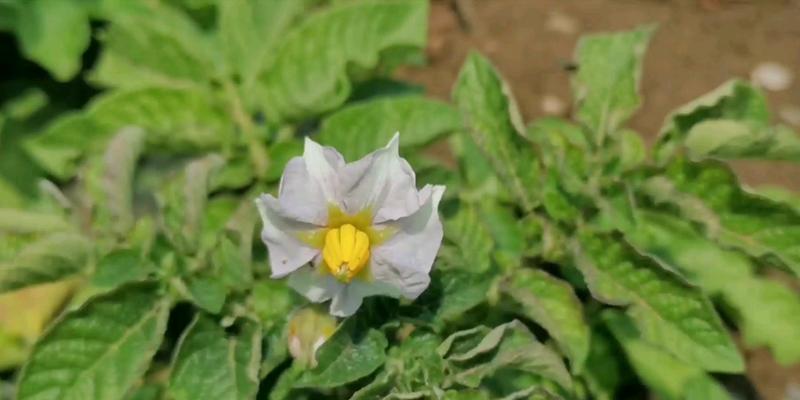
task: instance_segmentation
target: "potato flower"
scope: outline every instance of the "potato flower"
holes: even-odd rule
[[[288,277],[288,284],[311,301],[319,303],[331,300],[330,314],[342,317],[352,315],[361,305],[364,297],[378,295],[415,300],[430,284],[429,273],[442,240],[443,232],[437,206],[445,190],[444,186],[426,186],[417,191],[415,175],[408,162],[399,156],[398,145],[399,135],[395,134],[387,146],[377,150],[357,161],[347,164],[340,153],[306,138],[303,156],[292,158],[287,164],[279,185],[278,198],[263,193],[256,201],[264,225],[261,236],[268,249],[273,278]]]

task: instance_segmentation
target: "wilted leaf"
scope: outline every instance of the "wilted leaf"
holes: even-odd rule
[[[261,360],[261,331],[253,322],[243,321],[241,329],[237,335],[228,336],[223,328],[207,316],[198,315],[182,336],[172,368],[168,391],[170,398],[177,400],[241,400],[254,399],[258,390],[259,378],[259,368]]]
[[[92,300],[78,310],[68,314],[44,336],[37,345],[20,375],[17,396],[18,400],[121,400],[144,372],[163,337],[169,311],[169,302],[160,296],[158,288],[152,284],[136,284]]]
[[[691,128],[684,142],[690,157],[694,159],[700,159],[708,157],[722,159],[760,159],[800,161],[800,136],[789,128],[785,126],[765,127],[754,127],[745,122],[723,119],[715,119],[700,122]]]
[[[165,196],[160,201],[162,207],[164,224],[168,235],[175,244],[190,252],[196,251],[200,242],[204,219],[204,214],[208,200],[210,179],[211,175],[222,165],[223,161],[218,155],[212,154],[188,163],[182,176],[168,186]]]
[[[442,344],[438,351],[448,363],[448,367],[452,372],[446,377],[445,386],[457,384],[472,388],[478,387],[483,379],[501,369],[505,368],[529,372],[553,380],[566,389],[572,389],[572,383],[569,375],[560,357],[550,349],[538,342],[533,334],[522,324],[518,320],[497,326],[488,332],[472,347],[446,345]],[[444,342],[452,342],[454,337],[461,333],[456,333]],[[474,333],[481,333],[480,329]],[[471,336],[473,331],[468,331]]]
[[[75,280],[66,280],[57,282],[33,286],[0,295],[0,369],[7,369],[20,366],[25,360],[32,346],[38,339],[48,325],[58,314],[73,293],[77,285]]]
[[[122,237],[130,232],[135,221],[133,205],[133,191],[135,168],[144,147],[145,134],[143,130],[135,128],[124,128],[111,139],[103,157],[98,186],[98,198],[97,220],[99,225],[110,225],[115,233]]]

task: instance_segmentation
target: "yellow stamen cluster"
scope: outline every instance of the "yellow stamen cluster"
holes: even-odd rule
[[[346,282],[350,282],[366,265],[370,255],[370,240],[368,235],[364,232],[359,230],[350,224],[344,224],[337,228],[333,228],[327,231],[325,238],[322,254],[326,265],[331,274],[341,281]]]

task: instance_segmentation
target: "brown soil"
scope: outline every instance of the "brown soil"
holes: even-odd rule
[[[800,0],[441,0],[433,0],[427,66],[401,71],[403,77],[424,85],[432,96],[447,99],[459,68],[469,50],[476,49],[489,57],[509,82],[526,120],[543,116],[542,102],[545,96],[555,96],[568,106],[570,102],[569,72],[563,67],[571,61],[577,38],[584,33],[628,29],[646,23],[659,23],[659,29],[651,44],[645,63],[642,87],[645,103],[630,125],[652,144],[668,112],[735,77],[747,79],[757,64],[767,61],[778,62],[793,72],[795,81],[788,90],[767,93],[777,122],[781,110],[800,106]],[[749,375],[765,399],[783,399],[792,383],[800,389],[800,366],[785,368],[778,367],[767,352],[759,350],[747,352]],[[778,184],[800,190],[800,168],[783,163],[737,163],[737,170],[745,182],[753,185]],[[562,113],[569,115],[568,107]]]

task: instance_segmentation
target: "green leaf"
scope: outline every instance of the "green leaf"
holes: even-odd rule
[[[680,193],[700,200],[712,213],[708,219],[704,220],[708,235],[723,244],[741,249],[752,256],[762,258],[771,263],[784,266],[800,277],[800,214],[791,206],[749,193],[742,189],[734,173],[724,164],[709,161],[699,164],[676,160],[669,167],[666,173]]]
[[[312,2],[305,0],[218,0],[219,18],[219,39],[228,64],[228,68],[242,78],[245,87],[250,87],[256,77],[269,62],[275,48],[283,34],[284,34]]]
[[[491,237],[495,242],[495,248],[492,255],[499,265],[508,268],[518,266],[525,250],[525,239],[518,218],[511,208],[503,206],[495,202],[485,201],[480,204],[480,215]]]
[[[420,0],[390,1],[357,2],[341,5],[311,16],[290,32],[275,54],[274,60],[260,77],[261,89],[261,102],[271,120],[301,119],[334,109],[345,101],[352,91],[351,79],[348,75],[348,64],[369,70],[375,68],[379,64],[381,52],[395,47],[420,48],[425,46],[428,8],[427,2]]]
[[[20,374],[17,396],[18,400],[121,400],[145,371],[163,338],[169,311],[169,302],[160,295],[157,285],[147,283],[128,286],[106,295],[92,299],[80,309],[68,314],[53,327],[38,343]]]
[[[119,249],[111,252],[99,260],[95,271],[92,277],[92,284],[100,288],[111,289],[116,288],[124,284],[144,279],[155,268],[147,261],[142,259],[141,255],[141,251],[133,249]]]
[[[800,161],[800,136],[789,128],[785,126],[767,127],[754,127],[745,122],[726,119],[714,119],[702,121],[693,126],[686,137],[684,143],[691,158],[696,160],[704,158],[731,159],[758,159]]]
[[[291,158],[302,155],[304,146],[301,140],[291,140],[289,141],[276,143],[269,149],[270,157],[271,157],[268,170],[264,178],[269,182],[273,182],[279,180],[287,164]]]
[[[436,316],[445,322],[456,321],[466,312],[486,301],[486,296],[495,280],[487,274],[478,274],[453,270],[449,270],[442,273],[440,281],[442,286],[442,292],[441,299],[436,310]]]
[[[398,346],[391,348],[384,370],[371,382],[354,393],[350,400],[385,399],[412,399],[435,398],[436,394],[441,392],[440,386],[445,376],[443,359],[435,352],[440,340],[437,336],[429,333],[421,333],[415,332],[409,337],[404,339]]]
[[[716,400],[731,399],[725,389],[704,372],[701,368],[678,359],[665,350],[665,344],[655,344],[646,340],[637,329],[632,320],[622,313],[614,310],[606,310],[603,314],[603,319],[617,340],[622,346],[634,370],[644,383],[665,399],[688,399],[687,395],[701,385],[708,391],[702,399]]]
[[[80,71],[82,53],[88,48],[90,40],[90,28],[86,6],[79,1],[65,0],[28,0],[21,3],[17,10],[16,33],[23,53],[26,57],[40,64],[45,68],[59,81],[67,81]]]
[[[189,279],[188,284],[188,288],[191,299],[198,307],[212,314],[218,314],[222,309],[228,292],[226,288],[221,282],[214,278],[206,277],[194,277]]]
[[[83,113],[66,113],[56,119],[45,128],[42,134],[35,136],[24,142],[24,148],[36,162],[50,174],[60,180],[67,180],[76,174],[81,157],[90,150],[99,151],[101,147],[100,142],[108,136],[104,132],[102,135],[96,122]]]
[[[396,132],[400,132],[400,145],[404,147],[419,146],[430,142],[442,134],[457,130],[460,126],[460,117],[457,111],[447,104],[417,96],[401,96],[384,98],[358,103],[341,109],[324,120],[319,135],[319,142],[340,149],[346,160],[356,160],[379,148],[385,146]]]
[[[193,89],[143,88],[109,92],[94,99],[85,112],[68,114],[55,120],[43,133],[26,141],[24,149],[49,173],[63,180],[73,177],[82,158],[89,153],[98,153],[104,150],[109,139],[122,128],[130,126],[141,127],[146,133],[146,145],[161,152],[193,153],[199,150],[216,148],[231,141],[233,135],[229,119],[221,108],[213,102],[208,92]]]
[[[629,306],[629,313],[648,342],[662,344],[677,357],[708,371],[727,372],[741,372],[744,367],[742,358],[707,298],[698,290],[682,283],[672,274],[663,270],[654,260],[641,255],[616,236],[582,231],[577,242],[573,244],[574,261],[583,274],[593,297],[608,304]]]
[[[6,292],[37,284],[52,282],[80,273],[88,267],[92,249],[90,241],[81,235],[73,233],[55,233],[44,237],[26,246],[13,259],[0,263],[0,293]]]
[[[478,387],[483,379],[501,369],[511,369],[533,373],[554,381],[566,389],[572,389],[572,383],[569,375],[561,359],[555,352],[538,342],[534,335],[521,323],[517,320],[497,326],[481,337],[479,342],[471,347],[445,345],[448,342],[452,343],[454,337],[472,331],[458,332],[443,342],[438,351],[447,361],[451,374],[446,377],[445,387],[457,384],[472,388]]]
[[[539,194],[542,204],[549,215],[553,220],[568,223],[579,218],[581,211],[576,207],[577,202],[574,197],[563,188],[560,174],[555,170],[549,170],[540,187],[541,193]]]
[[[590,337],[590,330],[584,318],[582,305],[569,284],[538,269],[519,269],[514,271],[512,276],[503,283],[503,290],[514,300],[521,305],[520,312],[545,328],[556,341],[561,349],[570,358],[572,371],[578,373],[582,370],[589,353]]]
[[[638,249],[678,269],[687,275],[691,281],[712,294],[720,296],[723,303],[734,312],[732,316],[743,332],[745,341],[751,347],[767,345],[777,360],[784,364],[800,361],[800,342],[791,338],[800,337],[800,297],[786,286],[754,275],[754,266],[748,258],[739,252],[722,248],[697,232],[687,223],[668,214],[641,211],[639,215],[639,227],[627,237]]]
[[[539,147],[543,165],[553,174],[557,174],[560,185],[571,194],[582,191],[590,171],[587,160],[590,147],[583,130],[578,126],[566,120],[550,117],[537,119],[529,125],[524,135]]]
[[[665,164],[681,145],[691,130],[698,124],[704,121],[723,119],[744,123],[753,128],[765,128],[769,121],[769,114],[765,97],[748,83],[741,81],[735,80],[726,83],[712,91],[672,112],[662,127],[659,139],[655,149],[657,161]]]
[[[453,99],[460,109],[466,125],[474,141],[489,160],[495,172],[526,210],[531,210],[537,202],[537,190],[539,183],[537,157],[534,153],[530,143],[526,142],[521,136],[523,129],[519,114],[507,86],[488,60],[476,53],[472,53],[462,68],[453,92]]]
[[[228,336],[223,328],[207,316],[198,315],[186,330],[180,341],[172,367],[168,390],[169,398],[177,400],[240,400],[255,399],[259,383],[259,368],[261,360],[261,332],[254,322],[243,322],[240,332],[234,336]]]
[[[475,272],[483,272],[490,268],[490,253],[494,246],[492,236],[481,220],[479,215],[475,208],[466,204],[462,204],[456,215],[445,221],[445,238],[456,245],[460,252],[461,264],[465,268]]]
[[[800,335],[800,295],[794,290],[778,282],[771,281],[766,278],[754,278],[737,281],[728,281],[729,285],[724,288],[723,297],[725,303],[735,309],[734,318],[742,331],[745,344],[749,347],[768,346],[773,356],[780,364],[788,366],[800,362],[800,343],[797,339]]]
[[[617,398],[616,393],[621,381],[622,360],[615,347],[611,337],[603,330],[593,327],[591,338],[590,351],[581,376],[584,380],[589,393],[597,400],[611,400]]]
[[[270,328],[279,322],[284,320],[290,313],[295,304],[294,303],[293,293],[284,282],[268,279],[266,280],[259,280],[254,284],[249,301],[254,312],[259,318],[261,322],[265,327]]]
[[[386,337],[378,330],[361,326],[354,317],[346,321],[322,346],[316,353],[318,363],[317,367],[304,373],[294,384],[294,388],[332,388],[352,382],[367,376],[383,365],[386,359],[385,351],[388,345]]]
[[[215,148],[230,141],[232,133],[229,118],[222,107],[214,101],[210,92],[197,89],[143,88],[137,89],[112,91],[93,100],[88,111],[90,118],[94,119],[103,133],[110,134],[125,126],[139,126],[147,132],[147,144],[160,150],[183,153]]]
[[[239,290],[243,290],[250,287],[253,282],[252,266],[250,260],[245,257],[241,248],[236,245],[233,240],[225,236],[220,239],[211,256],[211,259],[215,269],[215,275],[219,277],[224,285],[230,289]]]
[[[602,144],[607,135],[613,135],[639,107],[641,102],[638,92],[644,54],[654,30],[654,26],[645,26],[632,31],[617,33],[584,36],[579,41],[576,53],[576,59],[578,63],[578,71],[573,81],[573,89],[577,105],[577,118],[593,132],[595,144]]]
[[[2,104],[0,108],[0,112],[3,116],[0,118],[4,118],[20,120],[26,120],[32,117],[38,112],[43,110],[48,104],[49,99],[46,92],[37,87],[28,87],[20,94]],[[0,122],[0,131],[2,130],[3,122]]]
[[[116,13],[111,17],[112,22],[101,38],[104,45],[98,61],[89,78],[90,81],[106,86],[130,88],[153,86],[180,88],[190,87],[205,83],[216,69],[210,41],[188,15],[164,3],[138,3],[122,12]]]
[[[69,222],[64,216],[53,213],[38,212],[12,208],[0,208],[0,232],[7,233],[16,233],[20,234],[27,233],[49,233],[53,232],[66,231],[71,229]]]

